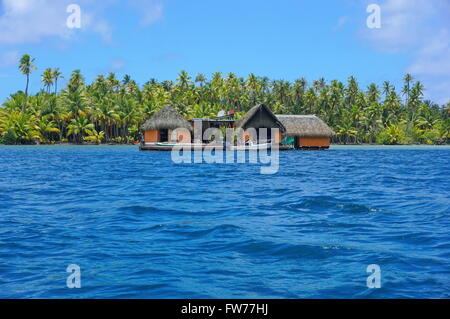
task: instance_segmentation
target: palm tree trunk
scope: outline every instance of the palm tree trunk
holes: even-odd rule
[[[105,132],[105,139],[107,143],[108,141],[108,134],[109,136],[107,128],[106,123],[105,121],[102,121],[103,128],[103,132]]]
[[[23,113],[26,109],[27,100],[28,96],[29,79],[29,74],[27,74],[27,78],[25,92],[25,98],[24,103],[22,107],[22,108]]]
[[[26,88],[25,91],[25,97],[28,97],[29,80],[29,75],[27,74]]]

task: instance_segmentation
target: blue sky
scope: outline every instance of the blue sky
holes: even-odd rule
[[[426,97],[442,104],[450,101],[450,2],[446,0],[295,0],[239,0],[196,0],[192,1],[180,0],[0,0],[0,100],[4,101],[9,94],[24,88],[25,80],[17,69],[17,59],[26,52],[35,58],[38,69],[32,76],[31,91],[36,92],[42,87],[40,76],[45,67],[59,67],[67,79],[74,69],[81,69],[89,82],[99,74],[116,72],[119,78],[128,73],[141,85],[151,78],[162,80],[174,80],[180,70],[186,70],[193,75],[200,72],[208,76],[217,71],[224,73],[233,72],[243,77],[251,73],[276,79],[294,80],[302,76],[312,81],[318,78],[345,80],[353,74],[363,87],[373,82],[380,84],[387,79],[400,88],[403,74],[410,72],[427,86]],[[77,3],[81,9],[81,29],[68,29],[66,25],[68,4]],[[381,29],[368,29],[366,7],[373,2],[381,7]]]

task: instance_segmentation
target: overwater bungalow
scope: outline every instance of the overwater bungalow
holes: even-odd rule
[[[327,149],[330,147],[331,139],[335,134],[331,128],[323,121],[315,115],[277,115],[277,117],[286,129],[285,136],[285,140],[291,140],[295,149]]]
[[[159,146],[165,146],[163,145],[157,145],[164,143],[191,143],[191,139],[192,125],[179,113],[171,106],[165,106],[142,125],[143,136],[143,140],[141,144],[141,150],[158,150]],[[172,133],[176,130],[175,134]]]
[[[254,139],[260,143],[262,139],[264,139],[273,143],[281,143],[283,134],[286,132],[286,128],[282,123],[265,104],[260,104],[250,109],[243,117],[236,121],[235,127],[243,129],[244,133],[243,137],[244,141],[251,139]],[[267,134],[263,137],[260,136],[260,129],[267,129]],[[278,133],[274,136],[272,136],[272,128],[278,129]],[[251,136],[250,129],[255,129],[257,136]]]

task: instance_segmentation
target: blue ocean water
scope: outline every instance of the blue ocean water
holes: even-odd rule
[[[21,147],[0,147],[0,297],[9,298],[450,298],[450,147],[334,147],[328,151],[281,152],[279,173],[275,175],[260,175],[260,164],[173,164],[168,153],[139,152],[136,147],[25,146]],[[80,265],[82,289],[68,289],[66,267],[71,264]],[[381,289],[367,288],[367,266],[372,264],[381,266]]]

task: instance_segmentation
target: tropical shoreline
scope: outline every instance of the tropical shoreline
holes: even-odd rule
[[[0,144],[61,143],[80,144],[86,142],[101,144],[139,142],[142,125],[165,106],[170,105],[187,120],[219,118],[221,114],[232,114],[234,120],[239,120],[255,105],[264,104],[276,114],[284,116],[310,115],[320,117],[336,134],[330,142],[346,145],[367,143],[381,145],[450,144],[450,102],[440,105],[424,98],[425,87],[410,74],[405,74],[403,88],[395,88],[388,80],[380,84],[372,83],[366,87],[361,87],[356,78],[351,75],[346,82],[335,80],[327,81],[323,78],[309,82],[304,78],[299,78],[291,82],[286,80],[274,80],[251,73],[244,79],[231,72],[225,75],[219,72],[213,73],[209,79],[200,72],[194,77],[182,70],[175,81],[159,81],[153,78],[141,86],[128,75],[119,81],[115,73],[98,76],[88,84],[80,70],[73,71],[64,87],[58,88],[58,80],[65,78],[59,68],[46,68],[40,77],[43,87],[37,94],[29,94],[29,81],[36,68],[34,58],[25,53],[19,61],[19,69],[26,79],[25,90],[14,93],[0,106]]]
[[[413,147],[422,148],[450,148],[450,144],[437,145],[421,144],[407,144],[397,145],[375,144],[371,144],[365,143],[363,144],[331,144],[329,148],[343,148],[347,147],[352,148],[358,147],[365,148],[373,147],[394,148],[409,148]],[[18,144],[14,145],[8,144],[0,144],[0,147],[65,147],[69,146],[82,147],[139,147],[138,144],[90,144],[61,143],[59,144]]]

